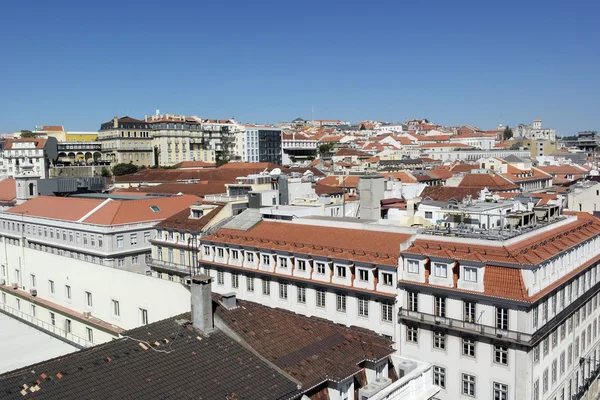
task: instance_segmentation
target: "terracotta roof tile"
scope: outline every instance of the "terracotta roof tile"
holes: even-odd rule
[[[423,199],[430,199],[436,201],[442,201],[446,202],[450,200],[450,199],[454,199],[458,201],[462,201],[466,196],[470,195],[474,199],[478,199],[481,189],[476,188],[462,187],[454,187],[433,185],[425,187],[420,196]]]
[[[15,200],[16,196],[16,181],[12,178],[8,178],[0,181],[0,202],[11,202]]]
[[[400,244],[408,240],[412,236],[408,234],[396,233],[340,228],[263,221],[247,231],[231,229],[221,229],[214,234],[203,238],[203,240],[217,243],[236,244],[254,247],[317,255],[392,266],[397,266],[400,253]]]
[[[518,190],[519,186],[511,182],[505,178],[497,174],[483,173],[485,174],[466,174],[461,182],[460,181],[459,187],[468,187],[481,189],[486,188],[492,191],[505,191]]]

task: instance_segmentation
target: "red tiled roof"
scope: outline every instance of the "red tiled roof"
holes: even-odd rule
[[[350,175],[346,175],[341,178],[341,183],[339,177],[331,175],[333,176],[328,176],[322,179],[317,182],[321,185],[326,185],[330,186],[339,187],[358,188],[359,176]]]
[[[529,170],[522,170],[508,163],[507,171],[504,175],[512,181],[515,182],[523,182],[530,181],[547,179],[551,179],[551,175],[544,172],[538,169],[533,167]],[[518,176],[524,174],[526,176]]]
[[[279,165],[267,162],[258,162],[254,163],[248,162],[230,162],[223,165],[219,169],[244,169],[248,168],[257,169],[266,169],[271,170],[275,168],[282,168]]]
[[[126,188],[117,190],[116,193],[136,193],[141,195],[150,194],[179,194],[179,193],[203,197],[207,195],[225,193],[227,189],[225,185],[232,182],[218,181],[200,181],[202,182],[188,184],[184,183],[163,183],[155,186],[139,187]]]
[[[407,171],[400,171],[396,172],[391,172],[381,173],[382,176],[386,179],[398,180],[399,181],[405,183],[417,183],[418,179],[409,172]]]
[[[214,219],[224,206],[219,204],[212,210],[200,218],[191,218],[189,208],[183,210],[167,218],[155,226],[158,228],[192,232],[198,232],[202,231],[204,227]]]
[[[307,317],[288,311],[277,308],[271,308],[248,301],[238,300],[238,307],[230,310],[217,306],[217,315],[248,344],[261,355],[291,376],[300,381],[305,389],[311,388],[327,380],[340,381],[356,374],[362,370],[364,360],[377,361],[393,354],[392,341],[365,329],[354,327],[346,327],[315,317]]]
[[[102,225],[114,225],[163,220],[200,200],[197,196],[185,195],[179,196],[133,200],[104,200],[42,196],[36,197],[6,211],[8,213],[25,215],[67,221],[79,221],[83,223]],[[150,206],[157,206],[160,211],[154,211]]]
[[[5,150],[9,150],[13,149],[13,144],[16,143],[31,143],[31,142],[35,143],[35,148],[37,149],[41,149],[45,146],[47,139],[29,138],[22,138],[18,139],[8,138],[10,139],[6,139],[4,147]]]
[[[174,167],[181,168],[207,168],[216,167],[215,163],[210,163],[199,161],[184,161],[174,165],[176,166]]]
[[[0,181],[0,202],[11,202],[15,200],[16,196],[16,181],[12,178],[8,178]]]
[[[369,158],[371,157],[371,154],[365,152],[360,150],[355,149],[343,148],[345,149],[341,149],[333,156],[339,157],[343,157],[356,156],[360,157]]]
[[[474,199],[479,199],[480,189],[476,188],[462,187],[454,187],[446,186],[432,185],[424,188],[420,195],[423,200],[428,198],[435,201],[449,201],[450,199],[454,199],[458,201],[462,201],[466,196],[470,195]]]
[[[456,163],[450,167],[450,171],[454,173],[465,172],[470,172],[474,169],[478,169],[478,166],[470,164],[464,163]]]
[[[64,130],[63,126],[43,126],[42,129],[43,131],[52,132],[64,132]]]
[[[419,149],[438,148],[471,148],[473,147],[462,143],[426,143],[415,148]]]
[[[214,234],[203,238],[203,241],[208,241],[216,243],[233,244],[321,256],[393,266],[397,266],[400,253],[400,244],[408,240],[412,236],[408,234],[374,231],[366,231],[359,229],[349,229],[263,221],[246,231],[231,229],[221,229]]]
[[[485,174],[466,174],[461,182],[460,181],[459,187],[468,187],[480,189],[486,188],[492,191],[504,191],[517,190],[521,187],[513,183],[512,183],[505,178],[497,174],[483,173]]]

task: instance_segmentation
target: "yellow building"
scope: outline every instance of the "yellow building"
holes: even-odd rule
[[[532,158],[539,156],[549,156],[557,150],[557,141],[546,140],[538,139],[540,140],[530,139],[521,139],[513,140],[515,139],[508,141],[509,144],[513,144],[517,143],[525,149],[530,151]]]
[[[66,143],[79,143],[92,142],[97,141],[98,137],[98,132],[66,132]]]

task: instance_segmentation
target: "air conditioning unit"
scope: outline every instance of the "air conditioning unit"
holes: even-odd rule
[[[19,283],[17,282],[13,282],[12,284],[12,288],[14,289],[18,289],[19,285]]]
[[[378,392],[380,391],[380,387],[375,384],[371,383],[359,389],[359,400],[367,400],[373,396]]]
[[[91,316],[91,312],[87,311],[88,312],[83,312],[83,316],[87,318],[90,318]]]
[[[416,362],[411,361],[407,360],[400,360],[398,364],[399,374],[399,378],[400,378],[406,375],[416,368],[417,366]]]
[[[372,383],[374,384],[378,386],[379,386],[380,390],[384,389],[392,383],[391,379],[386,377],[379,377]]]
[[[37,289],[30,289],[30,294],[33,296],[37,296]]]

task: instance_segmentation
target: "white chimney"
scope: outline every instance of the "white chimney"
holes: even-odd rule
[[[191,278],[191,309],[192,323],[193,327],[205,334],[211,333],[214,329],[211,288],[212,277],[205,275],[198,275]]]

